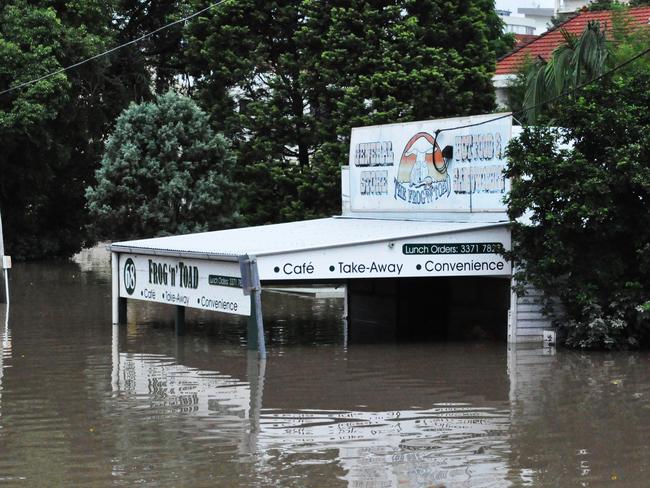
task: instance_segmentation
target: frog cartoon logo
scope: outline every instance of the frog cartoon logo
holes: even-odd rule
[[[447,165],[443,157],[442,152],[437,142],[431,134],[424,132],[419,132],[410,138],[405,146],[400,160],[397,178],[399,182],[412,187],[418,188],[430,186],[436,181],[442,181],[446,179],[447,173]]]
[[[452,160],[453,149],[448,145],[442,151],[435,137],[426,132],[418,132],[409,139],[403,150],[395,180],[395,198],[403,200],[413,204],[423,204],[430,203],[443,196],[449,196],[451,192],[449,169]]]

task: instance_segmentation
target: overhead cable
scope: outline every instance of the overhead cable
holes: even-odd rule
[[[442,129],[438,129],[436,133],[453,130],[468,128],[482,125],[509,117],[515,118],[515,115],[522,115],[529,111],[555,101],[566,96],[570,95],[616,71],[626,66],[634,61],[650,52],[650,47],[616,66],[598,76],[578,85],[572,89],[563,92],[558,95],[542,101],[537,104],[528,107],[524,107],[516,112],[509,113],[487,120],[480,122]]]
[[[144,34],[141,36],[114,47],[90,57],[65,67],[58,69],[29,81],[23,82],[7,89],[0,91],[0,96],[49,78],[61,73],[71,70],[89,62],[107,55],[126,47],[137,43],[155,34],[178,24],[183,23],[221,4],[226,0],[220,0],[187,16],[169,23]]]
[[[47,74],[19,84],[4,90],[0,91],[0,96],[33,84],[61,73],[75,68],[91,61],[102,57],[126,47],[137,43],[159,32],[191,19],[225,2],[227,0],[220,0],[189,15],[153,30],[135,39],[131,40],[100,53],[70,65],[51,72]],[[569,95],[593,83],[622,68],[650,52],[650,47],[632,57],[624,62],[614,67],[598,76],[579,85],[570,90],[565,91],[556,96],[529,107],[524,107],[518,111],[502,115],[485,121],[453,127],[442,129],[438,129],[437,133],[453,130],[468,128],[482,125],[496,121],[505,118],[517,115],[524,114],[528,111],[552,102]]]

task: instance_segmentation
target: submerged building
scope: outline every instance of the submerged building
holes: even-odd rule
[[[512,342],[542,341],[543,331],[551,326],[533,292],[526,297],[517,297],[512,291],[512,265],[502,254],[511,247],[510,225],[504,200],[511,183],[504,177],[506,145],[516,132],[510,113],[355,128],[352,132],[348,165],[342,169],[342,214],[331,218],[114,243],[110,247],[113,260],[113,323],[124,322],[127,298],[177,305],[177,324],[182,325],[185,307],[249,316],[249,344],[257,342],[263,350],[262,306],[259,291],[264,286],[283,284],[345,284],[345,309],[350,337],[413,338],[448,340],[467,338],[500,338]]]

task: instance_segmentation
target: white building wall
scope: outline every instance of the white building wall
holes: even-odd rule
[[[543,312],[542,293],[531,285],[526,285],[524,296],[518,296],[513,291],[511,294],[511,308],[509,312],[508,329],[508,343],[523,343],[532,342],[541,343],[543,340],[543,330],[555,330],[553,322],[554,319],[561,316],[561,309],[559,303],[557,305],[552,316],[548,316]]]
[[[507,109],[509,103],[508,96],[508,92],[509,86],[513,83],[516,78],[516,75],[510,74],[503,74],[499,75],[494,75],[492,79],[493,85],[495,90],[496,102],[498,109]]]
[[[556,11],[559,13],[572,13],[585,6],[592,2],[588,1],[580,0],[556,0]],[[627,3],[625,0],[620,3]]]
[[[533,19],[522,16],[518,16],[508,15],[509,16],[500,15],[501,20],[505,23],[504,31],[509,33],[520,34],[528,34],[526,35],[536,34],[539,26],[535,20]]]

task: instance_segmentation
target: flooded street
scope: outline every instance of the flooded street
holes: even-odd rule
[[[192,486],[399,487],[604,486],[647,487],[650,474],[650,353],[603,354],[508,347],[501,342],[356,344],[346,342],[339,298],[317,299],[269,292],[263,294],[269,358],[263,362],[246,349],[246,325],[243,319],[189,311],[186,336],[174,336],[173,308],[129,301],[128,326],[110,326],[110,264],[106,252],[83,253],[74,263],[16,264],[11,275],[11,309],[5,326],[6,305],[0,305],[0,486]]]

